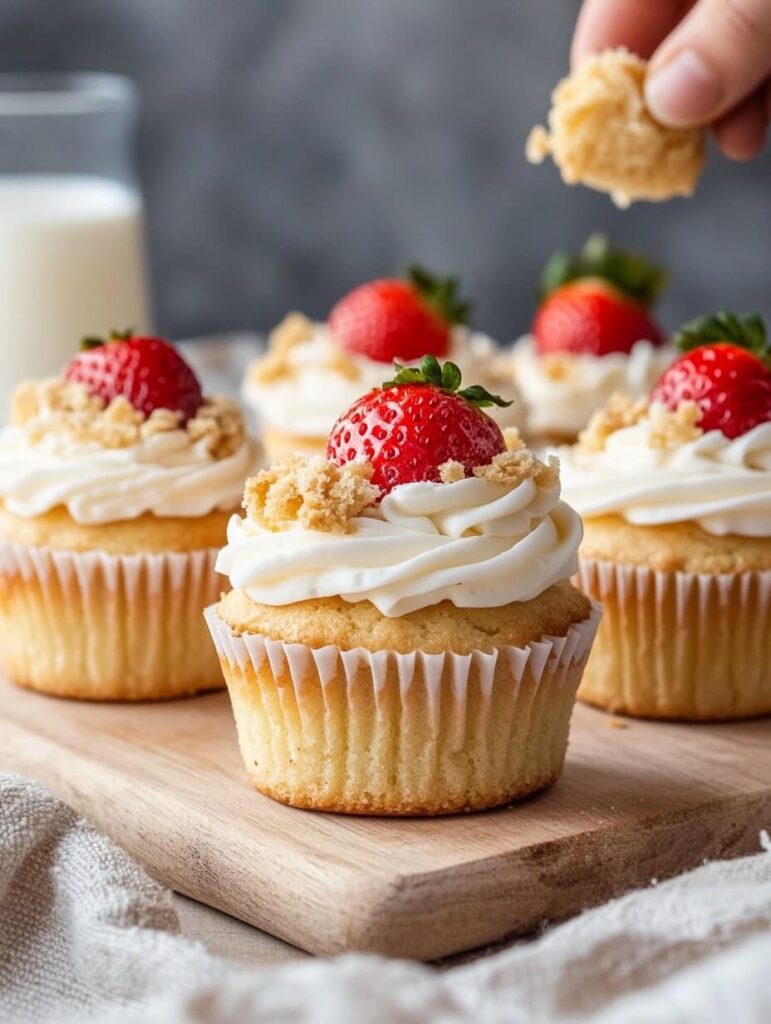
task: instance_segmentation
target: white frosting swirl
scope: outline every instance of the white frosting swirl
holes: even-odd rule
[[[671,348],[655,346],[649,341],[639,340],[629,354],[613,353],[600,357],[568,353],[560,361],[561,376],[552,376],[546,370],[545,358],[537,353],[533,336],[526,336],[517,342],[512,351],[515,381],[527,409],[528,429],[534,434],[576,435],[588,422],[592,414],[606,403],[614,392],[622,391],[634,397],[647,395],[665,368],[671,363],[674,356]]]
[[[24,427],[8,426],[0,432],[0,499],[12,514],[22,517],[35,517],[63,505],[75,521],[82,524],[100,524],[134,519],[148,512],[160,517],[199,517],[215,510],[227,510],[239,506],[244,479],[256,469],[257,445],[249,438],[230,456],[217,460],[208,453],[206,438],[194,443],[183,429],[156,434],[137,444],[122,448],[109,449],[92,442],[79,442],[65,435],[49,434],[32,444]]]
[[[265,426],[293,436],[326,440],[338,417],[359,398],[392,376],[392,365],[349,353],[345,354],[356,369],[356,376],[348,376],[334,365],[340,353],[327,325],[316,323],[311,338],[292,347],[287,356],[293,371],[292,376],[261,383],[247,373],[242,390],[242,398],[257,414]],[[459,366],[466,382],[482,384],[491,391],[508,390],[504,398],[515,398],[513,385],[508,386],[496,369],[500,354],[498,346],[486,335],[455,327],[449,358]],[[505,409],[493,408],[486,410],[502,427],[518,425],[521,414],[517,402]]]
[[[732,441],[719,431],[711,431],[690,442],[666,448],[652,447],[650,443],[651,422],[646,419],[634,426],[622,429],[609,436],[604,451],[592,452],[577,448],[559,450],[566,497],[585,518],[615,513],[634,525],[653,525],[681,522],[694,522],[713,535],[735,534],[750,537],[771,537],[771,423],[762,424]]]
[[[544,490],[529,479],[512,488],[473,477],[449,484],[417,483],[396,487],[375,509],[351,521],[351,532],[338,534],[304,529],[298,526],[283,532],[270,532],[252,520],[233,516],[228,527],[228,543],[219,556],[215,567],[256,602],[273,606],[338,595],[350,603],[369,599],[385,616],[395,617],[448,600],[458,607],[491,607],[531,600],[555,583],[571,576],[577,569],[577,552],[582,532],[579,516],[559,498],[559,484]]]

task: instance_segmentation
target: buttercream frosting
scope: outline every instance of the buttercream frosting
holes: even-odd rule
[[[735,534],[750,537],[771,537],[771,423],[764,423],[732,441],[716,429],[684,443],[665,446],[651,442],[652,420],[649,415],[634,425],[617,430],[606,438],[603,450],[589,450],[580,445],[559,450],[565,496],[584,518],[615,514],[636,525],[654,525],[692,521],[712,535]]]
[[[517,342],[512,351],[515,382],[527,409],[528,429],[534,434],[575,435],[586,425],[593,412],[605,404],[614,392],[622,391],[634,397],[647,394],[674,357],[671,348],[656,346],[645,340],[637,341],[629,354],[613,353],[600,357],[568,353],[545,357],[538,354],[532,336],[526,336]]]
[[[23,517],[35,517],[63,505],[77,523],[96,524],[134,519],[148,512],[160,517],[194,517],[239,506],[244,480],[255,468],[257,457],[256,443],[248,438],[229,456],[217,459],[210,452],[206,437],[194,442],[182,428],[155,434],[136,444],[115,449],[50,433],[32,442],[28,427],[12,425],[0,430],[0,499],[11,514]]]
[[[310,599],[338,596],[351,603],[369,599],[385,616],[399,616],[446,600],[465,608],[496,607],[513,602],[528,601],[577,570],[577,552],[582,532],[579,515],[560,499],[559,481],[548,487],[540,487],[530,478],[511,486],[479,478],[470,478],[451,483],[415,483],[396,487],[381,502],[350,521],[348,533],[331,533],[294,526],[276,533],[251,519],[234,516],[228,526],[228,544],[220,553],[216,568],[258,603],[279,606]]]

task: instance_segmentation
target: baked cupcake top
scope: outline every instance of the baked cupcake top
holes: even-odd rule
[[[649,399],[634,400],[618,394],[592,420],[575,447],[560,450],[566,494],[584,518],[613,514],[639,526],[694,522],[713,535],[771,536],[771,372],[764,326],[758,318],[720,314],[688,324],[677,340],[686,351],[658,381]]]
[[[245,516],[231,519],[227,541],[216,567],[256,603],[280,606],[311,599],[338,596],[349,602],[370,601],[383,615],[394,617],[446,601],[462,608],[489,608],[530,600],[575,572],[582,527],[578,515],[561,500],[557,460],[541,461],[511,432],[508,449],[499,427],[477,407],[494,401],[481,387],[459,391],[460,375],[455,366],[423,360],[423,371],[404,369],[390,385],[365,395],[339,419],[331,435],[326,457],[294,458],[277,464],[246,482]]]
[[[490,337],[468,328],[469,305],[459,298],[454,278],[438,279],[414,267],[406,279],[382,279],[359,286],[337,303],[326,322],[314,322],[299,313],[292,313],[271,332],[267,354],[251,366],[244,381],[243,398],[255,407],[264,425],[295,436],[325,440],[341,409],[353,403],[363,393],[380,384],[388,367],[396,360],[414,364],[427,354],[453,360],[464,372],[473,370],[488,386],[503,385],[504,372],[498,347]],[[518,414],[514,408],[496,409],[496,418],[505,425],[514,425]]]
[[[515,379],[528,411],[528,428],[534,434],[575,436],[598,408],[617,390],[636,396],[646,394],[675,355],[651,311],[666,283],[666,273],[639,254],[612,248],[606,236],[594,234],[577,254],[556,252],[547,263],[541,277],[538,306],[530,333],[515,343],[512,355]]]
[[[204,398],[194,373],[169,344],[160,339],[116,336],[103,345],[94,341],[66,367],[61,377],[22,383],[13,394],[11,423],[0,431],[0,501],[11,514],[31,518],[63,506],[77,523],[94,524],[131,520],[149,512],[160,517],[195,517],[237,506],[244,479],[256,467],[256,445],[246,434],[243,416],[234,401],[220,397]]]

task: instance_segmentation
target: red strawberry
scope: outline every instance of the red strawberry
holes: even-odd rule
[[[333,308],[328,319],[329,328],[340,346],[347,351],[365,356],[373,360],[390,363],[396,360],[415,361],[427,354],[444,357],[449,350],[452,325],[468,322],[469,304],[458,300],[457,281],[452,278],[438,279],[418,267],[409,269],[408,280],[380,279],[361,285],[342,298]]]
[[[541,283],[541,302],[534,319],[532,329],[538,353],[544,355],[560,352],[601,356],[616,352],[629,353],[637,341],[646,340],[660,346],[665,340],[662,332],[647,310],[664,286],[665,276],[662,270],[647,263],[642,257],[611,249],[604,236],[596,235],[591,237],[577,257],[558,252],[546,266]]]
[[[480,409],[492,405],[511,405],[476,385],[460,391],[461,375],[457,366],[449,362],[441,366],[432,355],[422,360],[420,369],[399,367],[395,379],[361,397],[338,419],[329,436],[326,457],[340,465],[359,459],[367,461],[375,467],[372,482],[385,494],[398,485],[421,481],[440,481],[439,467],[450,460],[462,463],[468,476],[476,466],[487,464],[506,448],[501,429]]]
[[[183,423],[193,417],[203,401],[201,387],[195,374],[169,342],[157,337],[134,336],[130,334],[113,334],[104,342],[99,339],[84,339],[82,352],[71,360],[62,373],[65,378],[83,384],[91,393],[109,402],[117,396],[123,396],[138,410],[147,416],[156,409],[167,409],[181,413]]]
[[[686,325],[676,336],[675,342],[684,352],[661,376],[651,392],[651,400],[662,403],[674,411],[681,401],[695,401],[701,411],[699,425],[704,431],[719,430],[729,438],[737,438],[759,424],[771,421],[771,350],[762,319],[755,315],[738,317],[731,313],[721,312],[712,317],[699,318]]]

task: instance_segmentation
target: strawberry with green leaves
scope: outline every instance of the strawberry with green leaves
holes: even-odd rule
[[[694,401],[702,414],[698,425],[705,431],[718,430],[731,439],[741,436],[760,424],[771,422],[771,347],[763,320],[756,314],[738,316],[729,312],[721,312],[696,319],[685,325],[675,337],[675,344],[683,353],[662,375],[651,392],[651,400],[662,403],[674,411],[682,401]]]
[[[666,284],[666,273],[638,255],[611,248],[605,236],[593,234],[578,255],[557,252],[547,264],[541,279],[540,303],[531,328],[538,355],[565,353],[601,357],[614,353],[629,354],[637,341],[646,340],[657,346],[664,345],[665,337],[649,311]]]
[[[158,337],[136,335],[128,331],[111,333],[108,338],[85,338],[81,344],[82,351],[70,361],[63,371],[64,378],[83,384],[91,394],[101,398],[108,403],[118,396],[124,397],[139,411],[148,416],[158,408],[178,412],[182,423],[194,417],[203,400],[200,384],[194,372],[169,342]]]
[[[492,406],[505,407],[512,404],[476,385],[461,389],[461,371],[450,361],[441,365],[434,356],[425,356],[418,369],[397,365],[395,378],[361,397],[338,419],[329,436],[327,457],[339,465],[358,460],[369,462],[375,470],[371,481],[385,494],[398,485],[422,481],[440,481],[440,466],[449,461],[460,462],[469,476],[477,466],[487,464],[507,448],[500,428],[482,409]]]
[[[413,362],[428,354],[441,357],[449,353],[453,326],[468,323],[470,305],[459,298],[456,278],[439,278],[414,265],[405,279],[380,279],[363,284],[344,296],[333,308],[328,319],[329,327],[338,344],[346,351],[385,363],[401,360]]]

